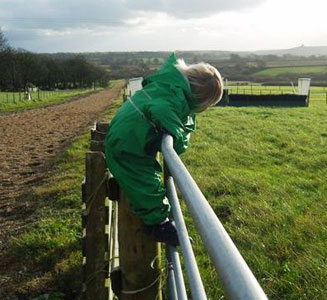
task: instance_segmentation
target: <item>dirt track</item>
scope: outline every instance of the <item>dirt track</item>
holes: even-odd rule
[[[24,225],[26,218],[32,215],[34,203],[30,201],[25,201],[25,197],[33,185],[40,183],[47,175],[49,162],[61,152],[65,146],[69,145],[72,139],[78,135],[97,119],[97,117],[107,109],[110,103],[119,93],[122,85],[116,84],[115,88],[69,102],[44,108],[31,110],[7,115],[0,115],[0,139],[1,143],[0,150],[0,253],[4,249],[8,239],[18,231],[20,227]]]

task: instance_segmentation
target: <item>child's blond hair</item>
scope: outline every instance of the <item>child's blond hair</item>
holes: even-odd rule
[[[202,112],[210,106],[220,101],[222,97],[223,93],[223,81],[221,76],[217,69],[209,64],[201,62],[201,63],[187,65],[183,59],[178,59],[177,62],[176,67],[180,72],[186,76],[190,85],[192,91],[195,97],[200,103],[199,107],[195,110],[198,112]]]

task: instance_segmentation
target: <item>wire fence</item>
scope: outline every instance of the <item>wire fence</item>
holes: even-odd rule
[[[277,86],[260,86],[255,85],[251,86],[228,86],[228,94],[251,95],[292,95],[297,94],[297,87],[291,88],[293,87]],[[310,87],[310,101],[325,101],[327,105],[327,87]]]
[[[80,89],[78,90],[56,90],[52,91],[46,90],[41,90],[30,92],[29,94],[25,92],[0,92],[0,103],[11,104],[17,104],[21,102],[35,101],[40,101],[51,98],[51,97],[75,95],[76,94],[91,91],[91,89]]]

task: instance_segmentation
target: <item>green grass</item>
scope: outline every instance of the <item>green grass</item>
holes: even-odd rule
[[[323,73],[327,72],[327,66],[325,65],[323,66],[309,66],[289,67],[282,67],[270,68],[254,73],[254,75],[262,76],[273,77],[280,75],[289,73],[296,74],[306,74],[319,73]]]
[[[46,184],[34,188],[30,196],[34,203],[38,203],[38,208],[34,216],[38,220],[27,228],[26,233],[13,240],[8,251],[8,256],[19,264],[24,267],[27,274],[19,285],[19,289],[24,291],[33,299],[44,299],[36,297],[45,293],[50,293],[52,299],[73,299],[77,298],[81,290],[82,271],[81,240],[81,183],[84,176],[84,166],[85,154],[89,149],[90,134],[89,130],[74,141],[70,147],[54,161],[55,169],[54,176],[48,180]],[[110,109],[101,119],[108,121],[123,99],[119,97],[113,104]],[[35,291],[30,294],[29,290]]]
[[[327,214],[326,210],[327,188],[326,180],[327,172],[327,105],[323,104],[307,108],[212,108],[198,117],[198,128],[192,138],[190,148],[182,157],[184,162],[237,246],[243,256],[268,295],[270,299],[324,299],[327,280]],[[214,270],[208,263],[199,239],[191,225],[191,235],[195,237],[195,251],[209,296],[213,299],[219,299],[223,293],[214,275]]]
[[[91,93],[100,91],[103,88],[99,88],[95,91],[92,89],[81,89],[58,91],[40,91],[40,93],[35,92],[31,93],[32,97],[32,100],[24,100],[24,93],[14,93],[0,92],[0,112],[8,112],[21,110],[25,109],[36,108],[47,106],[55,103],[67,101],[76,96],[86,95]],[[37,97],[40,96],[40,98]]]
[[[308,108],[245,108],[215,107],[199,115],[197,130],[192,136],[190,148],[181,157],[184,162],[228,232],[270,299],[325,299],[325,294],[327,279],[327,186],[326,182],[327,172],[327,105],[323,102],[318,101]],[[40,287],[35,296],[54,290],[55,299],[75,299],[80,290],[81,270],[80,184],[84,173],[84,162],[85,152],[88,148],[89,134],[86,133],[76,141],[72,145],[58,160],[55,175],[45,186],[36,188],[31,196],[35,201],[41,203],[37,215],[39,219],[27,233],[17,239],[10,249],[12,255],[21,263],[37,271],[36,275],[45,277],[46,286]],[[186,209],[183,204],[186,220],[191,235],[194,239],[194,248],[209,299],[223,299],[223,295],[216,273],[209,260]],[[22,287],[28,287],[35,277],[22,283]],[[106,118],[117,108],[117,101]]]

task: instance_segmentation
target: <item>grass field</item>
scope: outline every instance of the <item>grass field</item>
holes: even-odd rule
[[[267,61],[266,64],[267,68],[272,67],[270,68],[281,67],[303,67],[310,66],[308,67],[315,66],[322,66],[327,65],[327,61],[326,59],[322,59],[316,60],[318,59],[310,60],[304,60],[300,59],[294,60],[290,59],[292,60],[282,61]]]
[[[327,186],[326,182],[327,172],[327,104],[317,101],[315,105],[305,108],[245,108],[215,107],[199,115],[197,130],[192,136],[190,148],[181,157],[267,294],[270,299],[325,299],[327,279]],[[57,299],[75,299],[80,292],[81,269],[80,184],[83,178],[85,152],[88,148],[89,134],[85,134],[73,143],[72,147],[58,158],[55,176],[46,185],[36,188],[31,196],[40,204],[37,214],[37,221],[24,236],[16,238],[9,253],[33,272],[28,280],[21,282],[21,288],[27,289],[34,285],[35,296],[49,291]],[[224,299],[223,292],[219,285],[218,280],[198,237],[195,232],[191,219],[184,207],[186,220],[191,235],[194,239],[194,247],[209,299]],[[104,119],[109,118],[118,106],[118,101]]]
[[[73,97],[77,96],[86,95],[95,91],[92,89],[76,89],[72,90],[54,91],[49,91],[31,92],[32,100],[24,100],[24,93],[14,93],[0,92],[0,113],[32,108],[43,107],[53,103],[62,102],[69,100]],[[96,92],[102,90],[101,88],[97,88]]]
[[[256,276],[271,299],[324,299],[327,280],[327,218],[326,207],[327,185],[325,179],[327,175],[327,105],[318,105],[307,108],[214,108],[198,117],[198,130],[193,136],[189,151],[182,158],[197,182]],[[218,299],[222,292],[213,281],[214,270],[205,262],[201,243],[196,239],[196,252],[202,263],[201,270],[212,299]]]
[[[327,66],[325,65],[323,66],[309,66],[289,67],[282,67],[270,68],[254,73],[254,75],[262,76],[273,77],[283,74],[292,73],[297,74],[301,74],[322,73],[326,73],[327,71]]]

